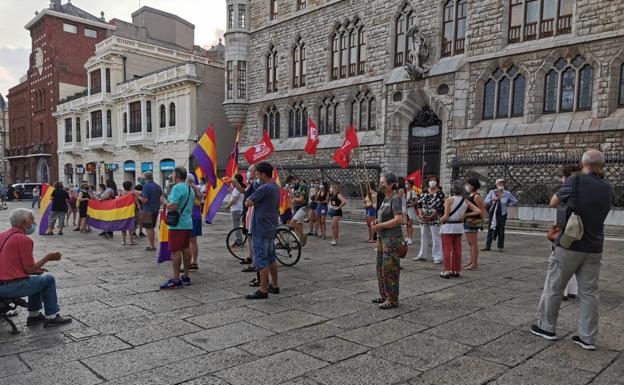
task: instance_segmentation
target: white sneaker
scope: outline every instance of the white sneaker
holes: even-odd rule
[[[337,241],[336,240],[332,240],[330,243],[330,245],[335,246],[337,245]]]
[[[408,238],[406,241],[407,245],[412,245],[413,243],[412,239]]]

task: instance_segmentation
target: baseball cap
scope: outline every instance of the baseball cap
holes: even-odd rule
[[[498,180],[497,178],[495,184],[497,184],[501,182],[506,182],[506,180],[502,178],[498,178]]]

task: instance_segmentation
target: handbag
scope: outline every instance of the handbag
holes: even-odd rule
[[[573,198],[573,204],[567,206],[567,218],[563,232],[559,238],[559,245],[564,248],[569,248],[573,242],[580,240],[584,234],[584,228],[582,218],[578,215],[577,210],[578,196],[580,180],[580,176],[576,176],[574,183],[575,183]]]
[[[406,257],[408,252],[408,247],[407,243],[403,240],[402,241],[398,251],[398,257],[401,258],[401,259]]]
[[[182,211],[183,213],[187,205],[190,198],[190,185],[188,188],[188,193],[187,198],[185,203],[180,211],[175,210],[167,210],[167,212],[165,222],[168,226],[174,226],[174,227],[178,225]]]

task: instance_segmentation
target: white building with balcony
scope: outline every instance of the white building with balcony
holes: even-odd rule
[[[120,186],[123,181],[129,180],[135,182],[142,172],[153,171],[156,182],[163,183],[177,165],[193,168],[194,163],[190,156],[198,138],[209,124],[214,124],[218,148],[219,168],[225,168],[234,139],[234,131],[229,127],[221,105],[224,95],[224,69],[221,44],[211,52],[193,45],[194,26],[178,17],[145,6],[133,14],[133,23],[111,20],[117,27],[110,37],[98,44],[94,55],[85,64],[88,74],[88,88],[74,98],[58,104],[55,114],[59,138],[59,173],[66,183],[75,184],[84,179],[95,185],[111,178]],[[169,36],[171,30],[181,32]]]

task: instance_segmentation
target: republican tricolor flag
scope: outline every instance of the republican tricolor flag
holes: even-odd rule
[[[227,166],[225,175],[231,178],[238,174],[239,168],[238,162],[239,150],[240,128],[237,131],[234,147],[230,155],[229,161]]]
[[[134,230],[135,220],[135,198],[134,194],[128,194],[115,199],[98,201],[99,200],[88,200],[87,223],[91,226],[104,231],[123,231]]]
[[[213,125],[210,125],[207,130],[198,141],[198,142],[192,154],[197,160],[200,167],[201,167],[202,171],[206,173],[206,182],[215,188],[217,184],[217,156],[215,136]]]
[[[166,223],[166,211],[164,208],[160,213],[159,236],[160,243],[159,244],[159,251],[157,259],[157,263],[159,264],[169,260],[171,260],[171,253],[168,247],[168,226]]]
[[[40,213],[39,224],[39,234],[43,235],[47,232],[48,228],[48,222],[51,210],[51,197],[52,193],[55,189],[47,184],[42,184]]]

